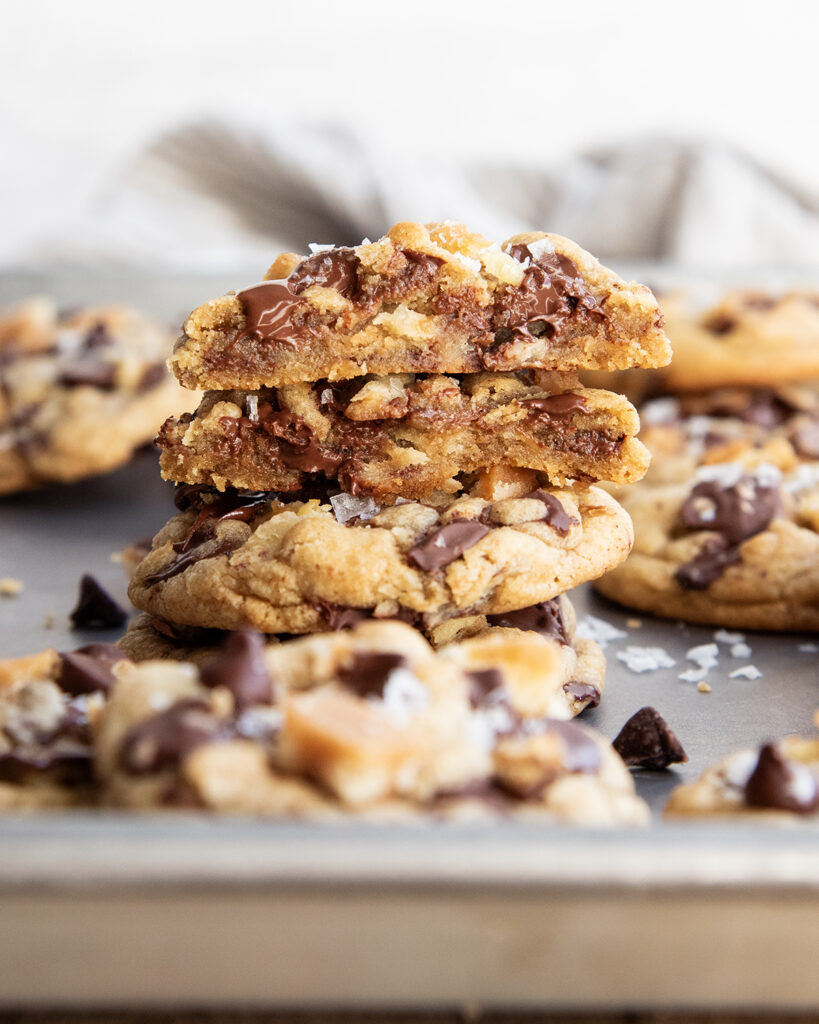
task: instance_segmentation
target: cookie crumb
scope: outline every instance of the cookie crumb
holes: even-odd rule
[[[2,577],[0,580],[0,595],[5,596],[17,596],[23,591],[24,587],[23,582],[18,579],[10,577]]]
[[[697,690],[702,693],[712,693],[712,687],[708,683],[702,680],[697,684]]]
[[[43,623],[43,629],[49,630],[53,628],[55,623],[55,616],[50,613],[45,616]]]
[[[635,618],[630,618],[626,620],[626,626],[631,629],[637,629],[641,628],[643,624],[641,619]]]
[[[617,652],[617,659],[625,664],[632,672],[639,673],[673,667],[676,663],[662,647],[650,647],[628,646],[622,651]]]

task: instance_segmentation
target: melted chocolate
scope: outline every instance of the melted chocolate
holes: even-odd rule
[[[70,614],[70,619],[74,629],[105,629],[122,627],[127,618],[127,613],[101,586],[90,574],[84,574],[81,579],[77,604]]]
[[[593,708],[598,706],[600,702],[601,696],[600,690],[594,685],[573,680],[563,684],[563,691],[574,701],[584,701],[586,707]]]
[[[560,599],[553,599],[519,610],[486,616],[488,625],[492,626],[521,629],[527,631],[532,631],[557,640],[566,647],[570,644],[565,622],[563,617]]]
[[[726,568],[742,561],[738,547],[729,545],[725,538],[718,536],[707,539],[694,558],[677,569],[674,575],[675,580],[685,589],[697,590],[706,589],[723,575]]]
[[[261,410],[259,414],[260,424],[264,431],[279,440],[278,456],[283,465],[307,473],[320,473],[333,474],[343,460],[342,456],[322,447],[313,431],[301,417],[287,410],[275,411],[271,410],[263,416]]]
[[[112,665],[125,657],[119,650],[111,645],[89,645],[89,647],[75,651],[60,654],[60,671],[57,681],[62,690],[74,696],[97,692],[109,693],[116,681],[111,669]],[[95,648],[101,648],[105,651],[98,654],[89,653]],[[116,656],[108,653],[109,649],[116,652]]]
[[[538,417],[548,420],[568,417],[574,413],[588,411],[588,404],[584,396],[572,393],[565,393],[538,398],[524,399],[520,404],[536,413]]]
[[[481,523],[473,520],[463,520],[450,523],[436,530],[426,539],[412,548],[408,555],[409,559],[424,571],[437,571],[447,566],[476,544],[489,532],[489,528]]]
[[[178,554],[165,568],[145,577],[143,581],[145,586],[152,586],[160,582],[164,582],[179,574],[197,562],[232,552],[237,547],[237,542],[225,539],[221,539],[206,547],[201,545],[183,554]]]
[[[547,507],[542,518],[561,536],[567,536],[572,525],[579,525],[579,520],[573,516],[569,516],[562,504],[555,496],[544,490],[539,489],[529,493],[525,497],[539,500]]]
[[[124,737],[119,759],[121,768],[132,775],[149,774],[176,767],[182,759],[199,746],[220,739],[230,738],[232,730],[212,714],[207,703],[197,698],[187,698],[177,702],[165,711],[135,726]]]
[[[602,753],[594,739],[581,726],[574,722],[549,719],[546,723],[545,732],[559,735],[563,742],[565,749],[565,770],[571,773],[579,773],[592,774],[598,772],[602,764]]]
[[[653,707],[643,707],[625,723],[612,744],[614,749],[628,766],[657,770],[665,769],[671,764],[687,762],[688,758],[679,740],[660,714]]]
[[[505,680],[502,672],[496,668],[487,668],[489,669],[474,670],[466,673],[469,685],[469,699],[472,707],[477,708],[484,707],[489,702],[488,698],[493,694],[503,694],[505,699]]]
[[[346,688],[362,698],[370,696],[383,697],[384,689],[391,674],[396,670],[408,666],[406,658],[397,653],[375,651],[365,652],[354,653],[352,660],[338,671],[338,679]]]
[[[357,272],[360,261],[352,248],[341,247],[315,254],[302,262],[291,274],[287,280],[290,288],[298,296],[307,288],[314,285],[335,289],[349,299],[354,299],[358,292],[358,281]]]
[[[244,308],[246,327],[241,337],[252,335],[262,341],[278,342],[296,348],[304,332],[303,316],[306,305],[291,289],[287,280],[283,281],[269,281],[239,292],[237,298]]]
[[[273,684],[265,662],[264,653],[265,646],[262,634],[251,630],[241,630],[230,634],[217,654],[202,665],[199,676],[203,685],[212,688],[221,686],[227,688],[233,695],[237,709],[241,711],[254,704],[270,704],[273,700]]]
[[[58,381],[66,387],[88,386],[103,390],[112,390],[116,384],[116,368],[113,363],[103,362],[93,358],[84,358],[80,357],[63,365],[60,370]]]
[[[165,381],[168,377],[168,372],[165,362],[147,365],[141,376],[136,388],[137,393],[144,393],[154,388]]]

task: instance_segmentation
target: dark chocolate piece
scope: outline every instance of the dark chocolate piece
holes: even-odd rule
[[[706,589],[724,574],[725,568],[743,561],[738,547],[729,545],[723,537],[717,536],[707,539],[693,559],[676,569],[674,577],[678,584],[685,589],[694,590]]]
[[[103,322],[98,322],[87,331],[82,343],[82,350],[89,351],[100,348],[106,348],[111,347],[114,343],[114,339]]]
[[[279,457],[283,465],[307,473],[319,473],[331,474],[337,469],[343,460],[343,456],[322,447],[313,431],[301,417],[287,410],[277,411],[269,410],[263,414],[260,407],[259,420],[262,429],[279,440]]]
[[[763,484],[751,476],[744,476],[737,483],[727,487],[716,481],[703,481],[695,485],[686,499],[680,511],[680,524],[687,530],[711,530],[721,535],[731,544],[738,544],[765,529],[780,509],[781,501],[778,487]]]
[[[264,640],[261,633],[248,629],[230,633],[218,653],[201,666],[200,675],[202,684],[211,688],[222,686],[230,690],[233,695],[237,709],[241,711],[254,704],[270,704],[273,700],[273,683],[264,658]]]
[[[89,645],[77,651],[60,653],[60,670],[57,682],[65,692],[75,696],[95,692],[109,693],[116,681],[111,669],[116,662],[124,659],[125,655],[112,645]]]
[[[593,708],[598,706],[600,702],[601,696],[600,690],[594,685],[573,680],[563,684],[563,691],[570,697],[572,701],[584,701],[587,708]]]
[[[355,653],[351,661],[340,669],[338,673],[339,682],[358,696],[364,698],[370,696],[383,697],[384,688],[390,676],[396,670],[408,665],[406,658],[399,654],[388,652],[373,651]]]
[[[539,603],[520,610],[486,616],[488,625],[532,631],[556,639],[566,647],[570,644],[560,600],[556,598],[548,601]]]
[[[560,501],[553,495],[541,488],[529,493],[525,497],[539,500],[547,507],[543,518],[560,536],[567,536],[572,525],[579,525],[579,521],[576,517],[568,515]]]
[[[84,574],[81,579],[77,605],[70,614],[71,626],[76,629],[105,629],[121,627],[127,619],[127,613],[101,586],[90,574]]]
[[[66,363],[60,368],[59,383],[69,387],[80,386],[88,386],[103,390],[112,390],[116,383],[116,368],[114,364],[91,358],[79,358]]]
[[[476,709],[486,705],[491,694],[505,694],[505,680],[502,672],[496,668],[487,668],[489,669],[473,670],[466,673],[469,684],[469,697],[471,705]]]
[[[565,418],[576,412],[588,412],[588,405],[584,396],[573,393],[563,393],[540,398],[523,399],[520,404],[535,413],[539,417],[547,420]]]
[[[304,330],[303,323],[296,318],[296,314],[305,312],[305,303],[291,289],[287,280],[283,281],[269,281],[239,292],[237,297],[244,309],[246,326],[242,336],[252,335],[263,341],[272,341],[296,347]]]
[[[580,725],[571,721],[562,721],[554,719],[548,719],[545,723],[545,733],[557,733],[564,743],[565,751],[565,767],[567,772],[591,774],[598,772],[602,764],[602,753],[592,736]]]
[[[140,378],[136,388],[137,393],[147,392],[166,380],[170,376],[165,362],[148,365],[143,372]]]
[[[197,562],[232,552],[236,547],[236,543],[223,538],[212,544],[203,544],[184,553],[178,554],[165,568],[145,577],[143,583],[147,586],[152,586],[160,582],[164,582],[179,574]]]
[[[352,248],[340,247],[317,253],[303,261],[289,276],[288,283],[294,294],[299,295],[307,288],[314,285],[335,289],[347,298],[352,299],[357,295],[358,289],[357,270],[361,262]]]
[[[748,806],[805,814],[816,810],[819,805],[819,789],[809,770],[803,765],[791,765],[774,744],[768,743],[761,748],[757,765],[745,784],[745,801]]]
[[[179,701],[163,712],[133,727],[124,737],[119,759],[122,769],[132,774],[149,774],[176,767],[182,759],[199,746],[216,740],[230,738],[232,732],[227,725],[214,716],[206,702],[195,698],[189,698]]]
[[[614,749],[628,766],[657,770],[665,769],[672,764],[686,762],[688,758],[680,742],[663,717],[652,707],[643,707],[626,722],[612,743]]]
[[[480,541],[489,531],[488,527],[474,520],[462,520],[450,523],[436,530],[426,539],[412,548],[407,557],[424,571],[437,571],[447,566]]]

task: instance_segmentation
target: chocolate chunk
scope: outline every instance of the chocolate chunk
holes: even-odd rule
[[[374,651],[369,652],[356,652],[351,660],[337,672],[339,682],[358,696],[364,698],[370,696],[383,697],[385,686],[391,674],[398,669],[406,667],[408,663],[405,657],[397,653]]]
[[[334,631],[352,627],[361,622],[372,618],[372,610],[343,607],[324,602],[316,602],[315,606],[327,623],[330,629]]]
[[[799,455],[803,458],[811,460],[819,460],[819,422],[814,420],[795,429],[791,436],[791,442]]]
[[[340,247],[315,254],[302,262],[289,276],[288,283],[294,294],[299,295],[307,288],[314,285],[335,289],[346,297],[352,299],[357,295],[358,289],[357,270],[361,262],[352,248]]]
[[[116,381],[116,368],[114,364],[90,358],[79,358],[71,362],[64,364],[61,368],[58,380],[62,384],[69,387],[80,386],[88,386],[97,388],[101,390],[110,390],[114,388]]]
[[[769,389],[755,389],[749,393],[741,390],[735,392],[729,391],[716,392],[711,400],[705,406],[705,414],[715,418],[728,418],[735,419],[767,429],[783,424],[795,410],[783,397]]]
[[[106,348],[111,347],[114,343],[114,338],[109,332],[106,325],[102,322],[98,322],[87,331],[82,343],[82,350],[89,351],[100,348]]]
[[[628,766],[657,770],[664,769],[672,764],[686,762],[688,758],[679,740],[663,718],[653,707],[643,707],[626,722],[611,745]]]
[[[693,488],[681,508],[680,523],[686,530],[711,530],[721,535],[731,544],[738,544],[765,529],[780,509],[781,501],[778,487],[762,484],[755,477],[744,476],[736,483],[727,487],[716,481],[702,481]]]
[[[540,418],[549,419],[565,418],[576,412],[588,412],[588,405],[584,396],[572,393],[565,393],[539,398],[523,399],[520,404],[537,414]]]
[[[90,574],[84,574],[81,579],[78,603],[69,616],[74,629],[105,629],[122,627],[127,618],[127,613],[101,586]]]
[[[725,568],[742,561],[738,547],[729,545],[723,537],[718,536],[707,539],[695,557],[676,570],[674,577],[678,584],[685,589],[696,590],[706,589],[724,574]]]
[[[206,542],[214,536],[216,526],[219,522],[231,520],[250,522],[265,510],[270,502],[268,495],[263,492],[251,492],[245,495],[232,490],[222,495],[214,495],[212,500],[204,500],[202,494],[198,497],[191,495],[183,499],[191,502],[190,507],[198,510],[197,517],[183,541],[174,544],[173,549],[178,553],[183,553]]]
[[[512,628],[536,632],[542,635],[556,639],[566,647],[570,644],[560,600],[556,598],[545,602],[541,602],[523,609],[486,616],[489,626]]]
[[[77,650],[60,654],[60,670],[57,682],[64,691],[75,696],[95,692],[110,692],[116,681],[111,669],[116,662],[125,659],[125,655],[115,646],[106,644],[91,644]]]
[[[242,336],[253,335],[263,341],[273,341],[296,347],[305,329],[303,322],[296,314],[304,314],[305,304],[291,289],[287,281],[269,281],[237,293],[237,298],[243,306],[246,324],[245,330]]]
[[[819,789],[811,772],[806,766],[799,764],[790,764],[773,743],[762,746],[757,765],[745,784],[745,801],[748,806],[802,813],[809,813],[819,808]]]
[[[567,536],[572,525],[579,525],[579,520],[575,517],[568,515],[560,501],[555,496],[544,490],[539,489],[529,493],[524,497],[540,500],[547,508],[542,518],[561,536]]]
[[[496,668],[487,668],[489,669],[474,670],[466,673],[469,685],[469,697],[472,707],[477,708],[485,706],[490,694],[505,693],[505,680],[502,672]]]
[[[585,702],[587,707],[593,708],[598,706],[600,702],[601,696],[600,690],[594,685],[573,680],[563,684],[563,691],[574,701],[581,701]]]
[[[163,362],[147,366],[143,372],[136,387],[137,393],[147,392],[166,380],[169,376],[166,364]]]
[[[473,520],[463,520],[450,523],[438,529],[425,540],[412,548],[407,557],[424,571],[435,571],[443,568],[451,563],[476,544],[489,532],[489,528],[481,523]]]
[[[9,750],[0,750],[0,781],[19,785],[29,782],[31,773],[48,773],[49,778],[58,784],[72,787],[90,784],[93,779],[93,751],[89,743],[59,737],[50,742],[20,744]]]
[[[176,767],[186,756],[199,746],[216,740],[230,738],[232,732],[227,725],[214,716],[206,702],[195,698],[188,698],[179,701],[163,712],[133,727],[124,738],[119,757],[120,765],[125,771],[134,774],[149,774]]]
[[[560,735],[565,748],[565,770],[571,773],[580,773],[593,774],[599,771],[602,764],[602,753],[594,739],[583,727],[574,722],[549,719],[545,722],[545,732]]]
[[[260,423],[265,432],[279,439],[279,457],[283,465],[307,473],[321,473],[332,474],[339,466],[343,460],[343,456],[322,447],[313,431],[301,417],[286,410],[276,411],[271,410],[263,417],[260,409]]]
[[[737,325],[736,317],[728,314],[716,313],[708,318],[702,323],[705,329],[718,336],[726,334],[733,330]]]
[[[603,312],[569,257],[546,251],[535,259],[527,245],[514,245],[509,250],[509,255],[521,262],[530,261],[518,288],[503,288],[495,299],[492,322],[494,331],[513,329],[514,338],[523,338],[545,334],[550,337],[563,328],[580,308],[588,314],[604,317]],[[512,338],[499,338],[495,340],[504,343]]]
[[[201,683],[210,688],[222,686],[228,689],[233,695],[237,709],[241,711],[254,704],[270,704],[273,700],[273,684],[264,659],[264,640],[261,633],[251,630],[241,630],[230,634],[217,654],[202,665],[200,671]]]
[[[157,583],[166,581],[181,573],[197,562],[232,552],[238,544],[234,541],[223,539],[216,541],[215,538],[213,543],[205,543],[184,553],[180,553],[164,568],[143,578],[143,584],[151,587]]]

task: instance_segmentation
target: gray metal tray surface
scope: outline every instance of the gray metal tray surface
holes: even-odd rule
[[[714,640],[714,630],[637,616],[604,601],[584,587],[571,594],[580,618],[596,615],[624,632],[608,646],[607,686],[600,706],[582,717],[611,738],[634,711],[647,704],[657,707],[681,738],[691,760],[670,771],[636,773],[637,788],[653,808],[654,822],[644,831],[605,831],[503,824],[479,828],[324,826],[209,819],[194,815],[136,816],[83,813],[0,820],[0,1006],[326,1006],[627,1008],[658,1007],[819,1008],[819,827],[808,825],[779,829],[727,823],[670,825],[659,818],[670,789],[725,753],[790,732],[810,733],[819,694],[814,636],[745,634],[752,656],[734,659],[726,643],[707,678],[710,694],[680,680],[690,648]],[[81,573],[91,572],[125,605],[125,576],[110,555],[158,529],[172,513],[171,487],[160,481],[155,452],[104,478],[0,500],[0,575],[23,580],[20,596],[0,599],[0,657],[117,638],[118,632],[71,632],[68,621]],[[44,282],[29,275],[0,279],[0,302],[46,288],[63,303],[123,299],[178,322],[187,309],[224,287],[209,281],[57,277]],[[616,658],[628,645],[661,647],[675,660],[675,667],[637,674]],[[751,662],[763,673],[757,680],[728,677],[731,671]]]

